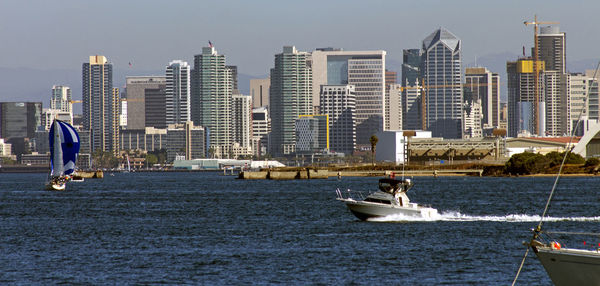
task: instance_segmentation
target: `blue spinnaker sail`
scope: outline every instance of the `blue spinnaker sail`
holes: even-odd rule
[[[69,124],[59,120],[55,120],[52,125],[49,135],[49,139],[51,155],[51,176],[58,176],[67,175],[74,172],[75,165],[80,148],[80,139],[76,130]]]

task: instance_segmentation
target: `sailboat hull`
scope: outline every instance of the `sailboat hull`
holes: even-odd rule
[[[46,190],[57,191],[64,191],[66,188],[66,184],[62,183],[64,184],[47,183],[46,186]]]
[[[569,248],[555,249],[544,246],[542,247],[534,247],[534,251],[547,272],[553,283],[558,286],[567,285],[578,285],[582,286],[589,285],[600,285],[600,252],[591,250],[567,249]]]

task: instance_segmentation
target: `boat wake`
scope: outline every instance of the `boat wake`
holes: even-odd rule
[[[412,217],[400,215],[393,215],[382,217],[368,219],[368,221],[379,222],[424,222],[447,221],[468,222],[479,221],[519,223],[522,222],[539,222],[542,217],[538,215],[516,214],[510,214],[502,216],[495,216],[491,215],[477,216],[465,214],[461,214],[460,212],[442,212],[444,213],[437,214],[430,218],[416,217]],[[586,222],[600,222],[600,216],[594,217],[545,217],[543,221],[547,222],[569,221]]]

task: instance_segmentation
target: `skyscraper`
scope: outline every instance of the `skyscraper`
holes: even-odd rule
[[[543,135],[536,132],[536,126],[540,126],[540,131],[544,131],[544,102],[538,102],[538,110],[540,115],[537,119],[538,121],[536,124],[535,111],[535,98],[534,85],[535,79],[533,66],[535,61],[530,58],[524,58],[514,62],[507,62],[507,84],[508,102],[507,106],[508,118],[508,136],[516,138],[518,134],[529,135]],[[537,70],[543,72],[545,68],[544,61],[537,61]],[[538,92],[542,93],[542,77],[538,77]],[[543,99],[543,96],[538,97]]]
[[[166,120],[167,124],[181,124],[191,120],[190,113],[190,67],[187,62],[177,60],[170,62],[166,69]]]
[[[402,107],[402,128],[405,130],[420,130],[425,129],[422,116],[424,108],[422,101],[422,97],[424,94],[424,90],[421,86],[421,66],[423,63],[423,50],[419,49],[405,49],[403,52],[403,59],[401,80],[401,84],[403,88],[401,101]]]
[[[385,60],[386,52],[381,50],[375,51],[344,51],[340,49],[327,48],[318,50],[312,52],[313,83],[313,105],[319,106],[318,98],[321,85],[355,85],[356,103],[357,144],[368,145],[370,136],[383,129],[385,110]]]
[[[251,151],[252,143],[251,145],[252,131],[251,127],[252,115],[252,104],[251,97],[247,95],[239,94],[232,94],[232,120],[232,142],[237,142],[239,145],[241,147]]]
[[[422,47],[423,53],[422,75],[426,89],[425,101],[426,107],[425,117],[427,130],[432,131],[433,137],[456,138],[462,138],[462,109],[463,101],[462,78],[461,40],[444,28],[440,28],[424,39]]]
[[[118,142],[118,133],[114,133],[118,128],[118,110],[119,98],[118,91],[115,95],[112,84],[112,64],[108,62],[107,57],[97,55],[89,57],[89,63],[83,63],[82,68],[82,88],[83,110],[83,124],[84,130],[89,130],[91,134],[91,146],[92,152],[96,150],[118,152],[117,146],[113,146],[113,142]]]
[[[213,155],[217,157],[223,157],[229,154],[229,149],[232,143],[231,136],[232,132],[231,125],[231,121],[232,79],[231,70],[225,66],[226,60],[225,55],[220,55],[215,48],[212,46],[202,48],[202,54],[195,55],[194,60],[194,68],[192,82],[192,119],[195,125],[201,125],[208,129],[210,146]]]
[[[127,117],[127,129],[132,130],[143,130],[147,127],[166,128],[166,104],[165,100],[166,76],[128,76],[126,80]]]
[[[420,49],[403,49],[403,59],[401,80],[401,84],[406,87],[407,86],[413,86],[420,83],[420,69],[422,62],[422,57],[423,51]]]
[[[309,64],[310,57],[310,53],[297,51],[294,46],[284,46],[282,53],[275,55],[274,68],[271,69],[270,104],[269,103],[272,121],[271,153],[275,155],[285,155],[295,152],[296,139],[295,132],[295,121],[301,115],[308,115],[313,114],[312,70]]]
[[[559,26],[548,26],[546,27],[541,27],[538,36],[538,59],[545,62],[545,71],[556,71],[561,74],[566,73],[566,33],[560,31]]]
[[[490,127],[498,128],[500,121],[500,100],[499,96],[500,92],[500,87],[499,76],[497,73],[493,73],[483,67],[474,67],[470,68],[466,68],[465,75],[465,88],[471,92],[473,97],[472,100],[475,102],[480,99],[483,118],[482,123],[482,128],[492,128]]]
[[[339,152],[347,154],[352,154],[356,147],[356,102],[355,87],[351,85],[321,85],[320,98],[321,109],[322,114],[328,115],[330,132],[329,133],[330,149],[335,152]]]

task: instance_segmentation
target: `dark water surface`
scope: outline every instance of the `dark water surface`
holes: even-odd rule
[[[66,192],[43,191],[45,174],[0,174],[0,284],[50,284],[67,283],[118,284],[356,284],[381,285],[385,283],[415,285],[507,285],[511,283],[525,249],[521,243],[531,237],[529,229],[536,226],[554,178],[414,177],[415,187],[408,193],[413,201],[430,204],[442,213],[436,221],[388,222],[359,222],[335,197],[335,188],[369,190],[376,187],[377,178],[350,178],[322,180],[270,181],[244,181],[214,173],[130,173],[70,184]],[[563,178],[551,207],[546,228],[575,231],[599,231],[600,178]],[[530,254],[519,280],[519,285],[547,285],[551,283],[539,262]],[[564,245],[580,247],[584,238],[562,239]],[[588,237],[588,245],[600,242]]]

